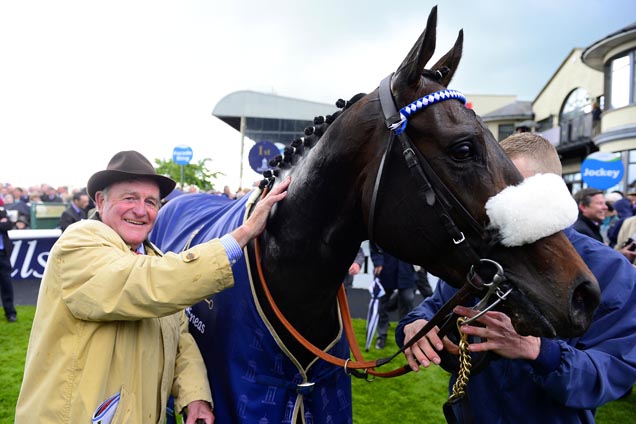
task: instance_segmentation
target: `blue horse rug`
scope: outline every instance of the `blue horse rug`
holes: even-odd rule
[[[217,424],[234,423],[296,423],[299,417],[305,424],[347,424],[352,422],[351,379],[342,369],[317,358],[304,370],[284,344],[262,312],[259,302],[255,295],[254,284],[248,265],[247,249],[244,249],[245,257],[233,266],[234,286],[186,309],[190,322],[189,328],[199,347],[206,365],[214,402],[214,411]],[[150,240],[162,250],[178,252],[186,248],[224,235],[241,225],[245,217],[250,196],[235,200],[208,194],[186,194],[171,200],[161,209]],[[350,353],[348,342],[343,336],[342,323],[338,335],[327,348],[328,353],[338,357],[348,358]]]

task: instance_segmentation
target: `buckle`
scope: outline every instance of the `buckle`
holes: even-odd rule
[[[314,382],[307,382],[303,383],[300,383],[296,385],[296,392],[301,395],[307,395],[311,394],[314,388],[315,384]]]

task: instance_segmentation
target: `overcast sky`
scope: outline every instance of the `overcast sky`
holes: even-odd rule
[[[374,89],[385,75],[394,71],[423,30],[431,7],[438,3],[438,50],[431,63],[451,48],[459,30],[465,29],[464,56],[451,87],[468,94],[509,94],[532,101],[573,48],[588,45],[636,21],[636,8],[632,0],[450,0],[446,1],[410,0],[395,1],[363,0],[231,0],[119,1],[66,0],[0,1],[0,182],[23,186],[43,183],[83,187],[92,173],[104,169],[112,155],[121,150],[136,149],[151,159],[171,159],[174,146],[185,145],[192,147],[195,161],[211,157],[211,169],[228,174],[216,183],[238,189],[240,134],[210,114],[219,100],[237,90],[251,90],[328,103]],[[260,177],[246,166],[243,181],[245,186]]]

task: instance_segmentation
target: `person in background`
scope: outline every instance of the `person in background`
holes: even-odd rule
[[[618,232],[614,249],[620,251],[632,264],[636,258],[636,216],[632,216],[625,219],[622,223]]]
[[[11,278],[11,274],[13,270],[10,259],[13,246],[8,234],[9,230],[13,229],[14,223],[10,220],[4,207],[4,203],[0,198],[0,294],[5,315],[8,322],[13,323],[17,321],[17,313],[14,304],[14,296],[13,283]]]
[[[601,242],[605,242],[600,232],[600,226],[604,220],[608,209],[606,204],[605,197],[602,191],[594,188],[585,188],[578,191],[574,196],[574,198],[578,205],[579,211],[579,215],[576,222],[574,223],[573,228],[580,233],[593,238]]]
[[[563,231],[598,280],[601,291],[601,302],[586,333],[579,338],[566,340],[519,335],[512,326],[510,318],[501,312],[489,311],[476,321],[480,324],[461,327],[467,335],[483,339],[470,344],[470,352],[493,352],[496,356],[481,373],[470,375],[466,391],[467,411],[471,411],[475,423],[593,423],[596,408],[626,394],[636,382],[636,270],[621,255],[602,243],[581,234],[569,227]],[[501,146],[526,179],[537,173],[550,173],[561,174],[561,166],[555,149],[548,141],[538,135],[530,133],[526,135],[513,135],[502,141]],[[457,290],[440,280],[432,297],[425,300],[400,322],[396,331],[397,345],[402,346],[413,337]],[[459,348],[447,338],[439,339],[436,327],[404,352],[413,371],[442,362],[438,352],[444,349],[456,355]],[[453,311],[461,316],[474,317],[476,311],[459,305]]]
[[[16,210],[18,213],[18,217],[23,217],[30,221],[30,211],[29,198],[22,188],[16,187],[13,191],[14,203],[7,209],[12,210]]]
[[[70,205],[61,215],[59,223],[59,228],[64,232],[68,227],[70,225],[83,219],[87,219],[87,213],[86,209],[89,204],[89,197],[87,193],[83,192],[78,192],[73,194]]]
[[[599,134],[601,130],[601,119],[602,111],[598,102],[595,101],[592,106],[592,135],[594,136]]]
[[[28,220],[23,216],[19,215],[15,223],[14,224],[14,228],[12,229],[21,230],[26,229],[30,229],[30,224]]]
[[[230,187],[226,185],[224,188],[222,195],[223,196],[227,197],[229,199],[234,199],[236,198],[235,194],[231,191]]]
[[[41,201],[47,203],[64,203],[63,198],[58,195],[57,190],[53,187],[47,184],[42,184],[42,196]]]
[[[416,287],[420,294],[424,298],[429,297],[433,292],[428,277],[428,272],[423,267],[419,266],[414,266],[416,273],[417,278],[416,281]]]
[[[284,198],[291,179],[285,179],[255,206],[253,214],[231,233],[180,252],[162,254],[148,239],[157,217],[160,201],[174,189],[176,181],[157,174],[151,163],[137,151],[123,151],[114,155],[106,169],[92,174],[86,190],[97,206],[96,218],[83,220],[67,228],[52,248],[42,280],[27,352],[24,376],[16,408],[15,423],[75,423],[106,422],[109,414],[119,423],[164,423],[169,395],[174,395],[179,413],[187,408],[187,424],[193,424],[199,419],[209,424],[215,420],[210,406],[212,401],[205,365],[195,342],[189,333],[184,308],[234,285],[232,265],[242,258],[244,245],[264,230],[268,214],[274,204]]]
[[[354,278],[360,271],[364,263],[365,259],[365,255],[362,247],[360,247],[353,262],[350,267],[347,274],[343,280],[343,284],[348,295],[351,290]]]
[[[612,205],[617,215],[617,219],[613,220],[609,225],[607,231],[608,245],[613,248],[616,246],[618,234],[623,223],[625,219],[633,216],[633,211],[632,207],[631,202],[628,198],[624,197],[615,201]],[[612,194],[611,192],[608,196]]]
[[[627,193],[627,198],[629,199],[632,210],[632,215],[636,215],[636,187],[633,185],[636,184],[636,181],[633,181],[631,186],[628,188]]]
[[[35,191],[30,194],[30,203],[29,201],[30,207],[33,207],[34,204],[43,203],[42,200],[42,196],[40,191]]]
[[[607,210],[606,215],[603,221],[600,226],[600,232],[604,243],[609,245],[608,229],[615,221],[619,219],[618,213],[614,207],[614,203],[619,195],[615,192],[612,192],[605,195]]]
[[[397,307],[400,319],[413,309],[414,304],[416,284],[417,278],[415,270],[412,264],[400,260],[385,252],[381,253],[371,250],[371,256],[374,266],[374,275],[378,277],[384,289],[386,294],[379,299],[379,315],[375,348],[380,350],[385,348],[390,319],[389,314],[391,308],[390,304],[393,292],[397,289]]]

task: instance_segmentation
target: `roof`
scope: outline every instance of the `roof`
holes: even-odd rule
[[[335,113],[338,109],[335,104],[328,104],[269,94],[252,91],[239,91],[228,94],[215,105],[212,115],[220,119],[239,130],[241,117],[312,121],[315,116],[322,116]]]
[[[514,120],[523,120],[532,119],[534,115],[532,109],[532,103],[529,101],[517,101],[504,106],[482,116],[482,121],[487,122],[505,119]]]
[[[588,47],[582,52],[581,57],[582,61],[590,67],[599,71],[603,71],[604,63],[604,59],[607,53],[614,48],[627,43],[632,40],[636,40],[636,23],[633,23],[597,41]]]

